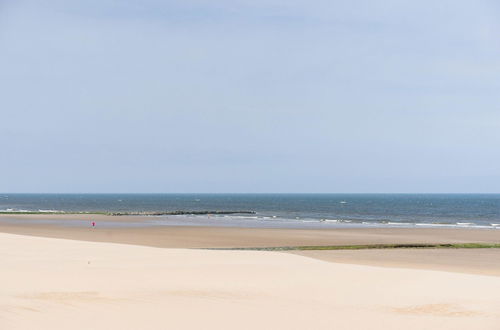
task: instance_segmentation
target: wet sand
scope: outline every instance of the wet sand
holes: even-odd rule
[[[257,247],[323,245],[385,244],[398,243],[500,243],[500,229],[441,228],[346,228],[322,229],[258,228],[230,227],[182,226],[161,226],[139,225],[151,220],[151,217],[137,216],[74,215],[0,215],[0,232],[28,235],[102,242],[110,242],[139,245],[174,248]],[[59,220],[58,224],[47,224],[46,220]],[[90,219],[97,222],[97,226],[92,229]],[[131,226],[117,226],[121,223]]]

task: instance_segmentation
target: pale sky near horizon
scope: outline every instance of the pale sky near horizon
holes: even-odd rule
[[[111,0],[0,0],[0,192],[485,192],[500,192],[500,3],[496,1],[432,1],[178,0],[115,1]]]

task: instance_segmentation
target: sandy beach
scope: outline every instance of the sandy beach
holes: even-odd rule
[[[0,1],[0,88],[0,153],[0,330],[500,330],[500,155],[499,66],[500,1],[226,1]]]
[[[108,243],[102,243],[0,234],[2,269],[0,280],[4,284],[0,298],[0,322],[2,329],[218,329],[223,328],[257,329],[399,329],[403,326],[407,329],[497,329],[500,322],[500,277],[462,274],[447,272],[350,265],[327,262],[286,253],[254,251],[226,251],[170,249]]]
[[[263,251],[208,250],[202,248],[254,247],[391,243],[460,243],[473,242],[494,243],[500,241],[500,230],[433,228],[350,228],[325,230],[311,229],[291,229],[165,226],[161,227],[121,227],[105,226],[102,222],[143,221],[141,217],[94,217],[102,227],[71,225],[89,217],[81,215],[64,216],[68,224],[48,224],[43,220],[54,219],[54,215],[1,215],[0,220],[0,256],[3,263],[0,281],[5,284],[0,296],[0,329],[217,329],[224,328],[257,329],[399,329],[403,326],[407,329],[500,329],[500,249],[414,249],[269,252]]]
[[[97,228],[90,228],[89,215],[0,215],[0,232],[13,234],[78,240],[96,242],[107,242],[166,248],[227,248],[326,245],[440,243],[500,243],[500,230],[444,228],[368,228],[308,229],[210,227],[186,226],[134,227],[110,227],[105,223],[135,222],[148,221],[149,217],[117,217],[101,215],[91,215],[98,223]],[[500,249],[399,249],[393,250],[323,251],[294,251],[293,253],[330,262],[388,267],[435,270],[487,275],[500,275]],[[68,225],[47,224],[43,221],[51,219],[64,220]],[[86,221],[82,226],[81,221]]]
[[[42,214],[20,215],[0,214],[0,232],[58,238],[64,238],[100,242],[109,242],[172,248],[214,248],[324,245],[382,244],[405,243],[496,243],[500,242],[500,229],[449,228],[356,228],[314,229],[280,228],[260,228],[205,226],[186,226],[178,225],[158,226],[140,225],[151,220],[149,216],[115,216],[71,214],[67,215]],[[91,219],[97,223],[97,227],[91,228]],[[53,223],[47,222],[54,219]]]

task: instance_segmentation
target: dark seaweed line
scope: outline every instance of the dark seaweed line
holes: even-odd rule
[[[179,210],[177,211],[171,211],[149,212],[111,212],[106,214],[114,216],[141,215],[213,215],[220,215],[243,214],[256,214],[256,211],[206,211],[208,210],[200,211],[185,211]]]
[[[16,215],[29,214],[60,214],[64,215],[73,214],[105,215],[116,216],[147,216],[170,215],[221,215],[244,214],[256,214],[256,211],[211,211],[207,210],[199,211],[188,211],[178,210],[174,211],[136,212],[114,212],[92,211],[67,211],[58,212],[24,211],[17,212],[15,211],[0,211],[0,214]]]

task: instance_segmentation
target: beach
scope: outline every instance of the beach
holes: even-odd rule
[[[0,62],[1,82],[0,113],[3,123],[0,135],[0,330],[500,330],[500,155],[499,66],[500,5],[498,1],[214,1],[0,1]]]
[[[376,267],[333,263],[280,252],[247,251],[223,251],[158,248],[110,243],[102,243],[0,234],[1,254],[3,265],[0,280],[5,284],[0,300],[0,323],[6,329],[201,329],[239,328],[247,329],[399,329],[403,326],[408,329],[497,329],[500,322],[500,277],[462,274],[447,272]]]
[[[218,220],[206,221],[206,218],[200,217],[199,225],[182,225],[184,217],[113,216],[96,214],[0,214],[0,232],[16,234],[83,240],[101,242],[109,242],[170,248],[229,248],[320,245],[390,244],[431,243],[500,243],[500,229],[452,228],[427,228],[359,227],[339,226],[330,228],[286,227],[271,228],[263,227],[247,227],[238,225],[218,226]],[[156,219],[165,219],[167,225],[150,225]],[[96,227],[91,229],[91,222],[96,222]]]
[[[500,229],[449,228],[357,228],[311,229],[224,227],[190,226],[139,226],[140,223],[150,221],[151,217],[139,216],[120,217],[103,215],[53,215],[34,214],[12,215],[2,214],[0,218],[0,232],[13,234],[77,240],[95,242],[106,242],[165,248],[250,248],[341,245],[389,244],[482,243],[500,243]],[[308,251],[289,251],[292,253],[331,262],[374,266],[419,269],[437,270],[486,275],[500,275],[500,249],[400,249],[376,250]],[[98,224],[92,229],[90,219]],[[55,222],[46,223],[47,219]]]
[[[141,221],[141,218],[94,216],[97,227],[48,224],[42,221],[55,215],[15,215],[17,221],[2,221],[13,216],[1,215],[0,220],[0,239],[3,268],[0,279],[5,285],[0,298],[0,325],[6,329],[140,329],[217,329],[224,328],[257,329],[399,329],[403,326],[408,329],[500,329],[500,249],[417,249],[314,251],[260,251],[210,250],[205,248],[220,248],[391,243],[500,242],[500,230],[434,228],[418,229],[388,228],[354,228],[323,230],[303,229],[204,227],[124,227],[103,225],[105,221]],[[62,216],[75,222],[87,219],[85,215]]]

